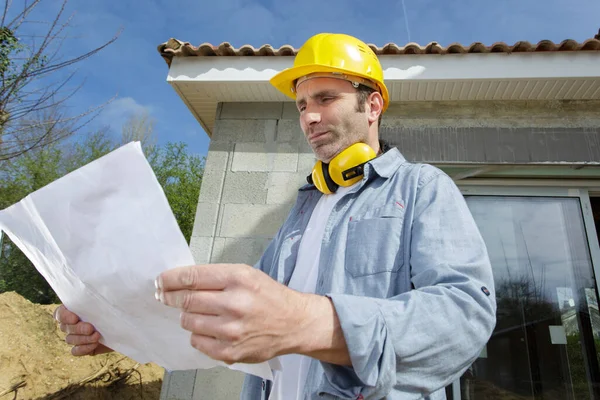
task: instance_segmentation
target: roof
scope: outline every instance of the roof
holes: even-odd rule
[[[557,43],[545,39],[534,45],[522,40],[512,45],[497,43],[490,45],[475,42],[469,46],[454,44],[445,47],[434,41],[424,46],[412,42],[402,47],[392,42],[382,46],[369,45],[380,57],[391,102],[515,100],[600,100],[600,35],[580,42],[570,39]],[[274,74],[292,66],[297,49],[287,44],[277,49],[266,43],[258,48],[247,45],[237,48],[226,42],[216,46],[206,42],[197,46],[173,38],[158,46],[158,51],[169,66],[167,80],[210,137],[217,118],[222,117],[218,108],[218,103],[240,103],[291,102],[290,98],[279,92],[269,83]],[[419,74],[408,74],[413,68]]]
[[[476,42],[468,46],[456,43],[445,47],[436,42],[432,42],[424,46],[416,43],[411,43],[401,46],[395,43],[389,43],[380,47],[373,44],[367,44],[378,55],[404,55],[427,54],[457,54],[480,53],[515,53],[540,52],[589,51],[600,51],[600,41],[598,37],[594,37],[581,42],[570,39],[564,40],[558,44],[548,40],[543,40],[535,44],[525,41],[519,41],[511,45],[500,41],[490,45]],[[217,46],[209,43],[203,43],[195,47],[191,43],[172,38],[166,42],[159,45],[158,50],[169,66],[174,57],[183,57],[198,56],[205,57],[218,56],[222,57],[231,56],[295,56],[299,49],[295,48],[290,45],[284,45],[276,49],[267,43],[257,48],[250,45],[244,45],[238,48],[233,47],[230,43],[224,42]]]

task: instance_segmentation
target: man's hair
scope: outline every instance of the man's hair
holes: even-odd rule
[[[357,99],[356,112],[361,112],[359,113],[365,112],[365,104],[368,98],[371,93],[375,92],[375,90],[369,87],[359,83],[357,90]],[[382,114],[380,114],[378,122],[378,126],[381,126]]]

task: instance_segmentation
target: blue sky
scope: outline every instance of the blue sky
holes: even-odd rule
[[[600,0],[458,0],[451,2],[440,0],[404,0],[404,8],[401,1],[375,0],[368,1],[308,0],[296,3],[271,0],[215,0],[210,6],[208,1],[158,0],[69,0],[66,15],[73,14],[72,27],[61,52],[67,57],[88,51],[108,40],[122,27],[123,31],[118,41],[78,66],[75,84],[85,79],[85,85],[68,105],[74,113],[101,104],[114,96],[118,96],[95,121],[95,125],[110,125],[117,135],[123,122],[132,112],[147,110],[156,122],[155,130],[160,143],[171,141],[185,141],[193,152],[205,155],[209,144],[208,137],[166,81],[168,70],[156,47],[172,37],[197,45],[204,42],[219,44],[226,41],[237,47],[248,43],[256,47],[268,43],[276,47],[286,44],[298,47],[311,35],[321,31],[349,33],[377,46],[392,42],[402,45],[410,41],[425,44],[434,41],[446,45],[457,42],[467,45],[477,41],[488,45],[501,40],[511,44],[522,39],[535,43],[546,38],[558,42],[567,39],[584,40],[594,36],[600,27]],[[43,20],[56,13],[60,0],[43,0],[37,11],[37,18]],[[23,0],[13,0],[13,7],[19,6]]]

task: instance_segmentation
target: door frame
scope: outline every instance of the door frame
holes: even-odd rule
[[[552,180],[540,180],[524,179],[520,180],[508,179],[487,179],[475,181],[457,181],[456,183],[463,196],[475,196],[556,197],[578,198],[581,209],[586,237],[597,291],[596,295],[600,299],[599,295],[600,289],[598,282],[600,275],[600,249],[590,201],[590,194],[600,196],[600,181]],[[462,400],[460,382],[460,378],[452,382],[453,400]]]

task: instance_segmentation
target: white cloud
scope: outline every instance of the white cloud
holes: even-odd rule
[[[131,97],[125,97],[121,98],[117,98],[107,105],[100,115],[100,120],[103,125],[109,126],[114,130],[120,132],[122,125],[132,116],[138,114],[146,114],[151,115],[153,112],[153,107],[148,105],[143,105],[139,103]]]

